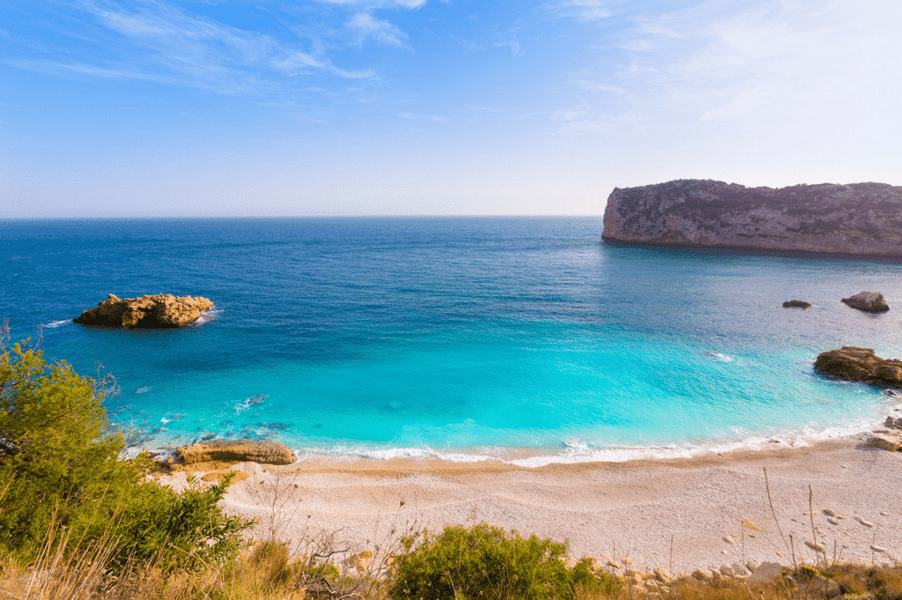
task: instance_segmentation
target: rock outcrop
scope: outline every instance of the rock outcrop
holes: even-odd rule
[[[283,443],[272,441],[259,441],[242,439],[233,441],[219,440],[196,443],[189,446],[178,448],[176,452],[179,459],[187,465],[198,463],[214,461],[227,462],[252,462],[281,465],[294,463],[294,456],[290,449]]]
[[[876,433],[876,434],[869,436],[866,441],[862,443],[862,447],[867,448],[872,448],[894,452],[902,451],[902,443],[900,440],[898,435],[891,435]]]
[[[175,328],[189,324],[197,320],[207,310],[213,306],[213,302],[206,298],[189,296],[177,297],[171,294],[147,295],[137,298],[121,299],[110,293],[108,299],[100,303],[95,307],[86,311],[72,321],[80,324],[130,328]]]
[[[880,292],[873,292],[863,291],[848,298],[842,298],[841,301],[851,307],[866,312],[885,312],[889,310],[889,306]]]
[[[777,189],[764,187],[752,188],[710,180],[679,180],[661,184],[630,188],[615,188],[608,199],[604,217],[603,239],[607,241],[643,244],[807,252],[876,256],[902,256],[902,188],[878,183],[801,185]]]
[[[873,349],[849,346],[845,346],[840,349],[823,352],[817,357],[814,367],[817,372],[828,377],[853,381],[862,381],[877,385],[902,386],[902,360],[892,359],[884,359],[876,356]]]
[[[799,300],[789,300],[782,303],[782,308],[800,308],[806,310],[811,307],[811,304],[807,302]]]

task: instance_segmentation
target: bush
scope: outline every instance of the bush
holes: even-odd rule
[[[5,489],[4,505],[0,517],[0,545],[25,551],[33,550],[52,525],[82,530],[87,528],[104,503],[116,502],[122,492],[138,483],[141,474],[129,465],[115,460],[123,445],[121,437],[110,431],[102,403],[106,390],[93,380],[79,376],[66,362],[51,366],[43,358],[41,352],[16,344],[10,349],[3,348],[0,357],[0,489]]]
[[[192,571],[237,557],[239,551],[248,545],[241,537],[241,533],[252,525],[252,521],[223,514],[217,503],[224,496],[230,477],[208,489],[200,488],[196,481],[189,479],[189,487],[180,493],[151,482],[144,482],[132,491],[131,497],[121,505],[119,516],[112,515],[116,534],[119,538],[111,562],[116,567],[125,566],[129,561],[152,562],[166,573],[176,569]]]
[[[619,587],[617,581],[604,574],[594,574],[590,559],[583,559],[571,568],[566,567],[568,545],[532,536],[526,540],[514,531],[508,533],[499,528],[481,524],[468,529],[462,526],[446,527],[440,536],[431,536],[426,532],[421,544],[414,549],[415,539],[411,537],[404,539],[407,551],[395,561],[397,569],[389,594],[394,599],[497,599],[515,598],[524,600],[557,599],[572,599],[577,590],[586,589],[594,593],[601,592],[612,593]]]
[[[27,559],[35,557],[51,531],[66,529],[68,539],[86,541],[105,539],[116,546],[110,552],[111,567],[122,567],[130,561],[154,561],[164,570],[197,568],[199,561],[219,560],[236,555],[243,544],[239,536],[252,522],[224,515],[216,504],[223,497],[228,481],[205,490],[193,485],[179,494],[144,478],[148,460],[124,461],[116,460],[124,445],[122,436],[111,429],[102,402],[112,388],[110,379],[98,381],[78,375],[67,363],[47,364],[39,350],[23,348],[20,343],[6,349],[0,332],[0,510],[0,549]]]

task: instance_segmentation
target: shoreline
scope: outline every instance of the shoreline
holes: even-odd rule
[[[560,464],[528,468],[501,462],[462,463],[416,458],[335,460],[309,458],[281,468],[243,462],[231,468],[249,473],[248,479],[231,484],[223,502],[226,512],[258,520],[250,535],[257,539],[275,538],[288,542],[292,551],[302,555],[310,540],[330,535],[336,548],[357,552],[382,547],[406,531],[426,528],[435,533],[446,525],[485,523],[531,535],[569,541],[571,557],[594,556],[601,566],[609,562],[647,571],[657,568],[675,574],[751,561],[793,563],[787,536],[792,536],[797,561],[814,562],[814,552],[804,544],[812,539],[812,518],[819,544],[844,560],[890,562],[902,559],[902,499],[897,487],[902,478],[902,454],[863,447],[858,438],[824,441],[807,447],[746,450],[689,458]],[[186,472],[164,476],[163,481],[177,488],[185,486]],[[741,519],[755,523],[762,531],[744,529]],[[809,515],[809,484],[814,514]],[[828,517],[824,510],[835,511],[839,518]],[[767,486],[777,518],[773,517]]]
[[[341,446],[333,449],[288,446],[295,457],[295,464],[320,461],[342,463],[361,460],[382,461],[432,461],[456,464],[479,464],[497,462],[530,469],[542,468],[555,465],[573,465],[599,463],[623,463],[639,461],[660,461],[701,458],[716,454],[802,449],[837,440],[864,440],[883,426],[883,418],[858,422],[853,426],[833,426],[817,433],[786,432],[769,436],[754,435],[736,440],[719,440],[651,445],[613,445],[605,447],[590,446],[576,439],[563,441],[558,448],[485,446],[436,449],[428,446],[358,447]],[[195,437],[184,440],[177,438],[158,443],[129,446],[124,450],[122,458],[132,458],[143,451],[159,456],[175,456],[176,448],[212,440],[232,440],[237,438]],[[887,406],[886,414],[902,417],[902,402]],[[272,441],[284,441],[275,436]]]

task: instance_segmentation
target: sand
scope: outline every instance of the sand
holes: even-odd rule
[[[303,540],[327,533],[336,548],[359,552],[379,545],[384,548],[403,531],[425,527],[434,532],[446,525],[484,523],[569,542],[571,557],[591,556],[604,562],[629,560],[634,568],[679,574],[726,564],[771,561],[792,564],[791,535],[797,561],[815,562],[814,551],[804,543],[812,540],[812,517],[818,544],[845,560],[891,562],[902,558],[902,453],[863,448],[860,438],[826,442],[809,447],[737,452],[686,459],[557,465],[525,469],[498,462],[461,464],[417,459],[306,460],[282,468],[245,463],[233,467],[250,473],[249,479],[231,485],[224,501],[225,511],[258,520],[252,534],[257,539],[269,539],[273,532],[301,553]],[[185,473],[176,473],[166,478],[175,487],[184,485]],[[764,483],[766,467],[775,519]],[[838,514],[832,524],[823,510]],[[809,486],[812,493],[813,516],[809,510]]]

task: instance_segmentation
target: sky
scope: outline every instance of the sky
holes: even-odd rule
[[[464,215],[599,215],[612,189],[690,178],[713,179],[755,186],[874,181],[902,185],[902,3],[897,0],[495,0],[7,0],[0,3],[0,218],[223,216]]]

